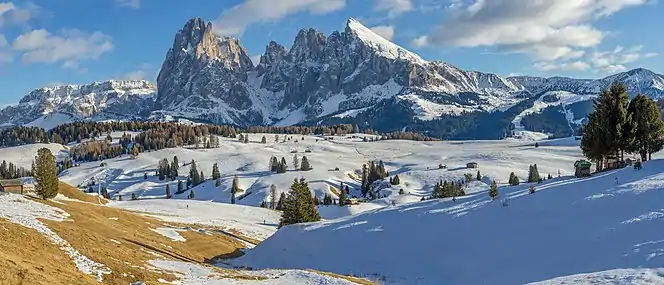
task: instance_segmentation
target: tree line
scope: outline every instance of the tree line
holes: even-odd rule
[[[651,160],[651,155],[664,147],[664,126],[659,109],[653,100],[641,94],[637,94],[631,101],[625,85],[615,82],[611,86],[602,92],[594,101],[594,110],[589,116],[587,125],[583,127],[583,136],[581,140],[581,148],[585,156],[595,162],[597,170],[600,171],[606,168],[610,159],[624,161],[624,153],[638,154],[642,161]]]

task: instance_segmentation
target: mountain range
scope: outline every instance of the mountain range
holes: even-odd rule
[[[428,61],[376,34],[356,20],[348,19],[344,30],[326,35],[315,29],[300,29],[290,48],[273,41],[267,44],[259,63],[254,64],[238,38],[215,36],[211,23],[193,17],[176,34],[172,47],[168,50],[157,79],[156,86],[146,81],[109,81],[83,85],[70,85],[42,88],[32,91],[16,105],[0,110],[0,125],[32,125],[45,127],[69,120],[144,119],[184,118],[240,126],[351,123],[383,132],[410,130],[427,133],[432,136],[451,139],[503,138],[514,128],[514,118],[548,93],[565,92],[580,96],[577,103],[587,101],[615,81],[624,82],[632,96],[641,93],[657,100],[664,95],[664,75],[640,68],[598,79],[576,79],[564,77],[547,78],[526,76],[502,77],[495,74],[463,70],[443,61]],[[576,118],[585,116],[589,108],[577,108]]]

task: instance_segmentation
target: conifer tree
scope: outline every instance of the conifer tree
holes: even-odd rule
[[[346,190],[341,187],[341,189],[339,197],[339,205],[342,206],[346,205],[347,201],[347,194]]]
[[[510,186],[515,186],[519,185],[520,182],[518,177],[513,173],[515,172],[511,172],[510,175],[508,182]]]
[[[492,200],[495,200],[499,194],[498,191],[497,185],[495,181],[494,180],[490,186],[489,195]]]
[[[300,163],[297,155],[296,153],[293,157],[293,168],[295,169],[299,169],[300,167]]]
[[[195,194],[193,189],[192,189],[189,194],[189,199],[195,199]]]
[[[244,139],[244,143],[249,143],[249,135],[247,134],[245,134]]]
[[[400,179],[398,175],[399,174],[395,175],[391,182],[392,185],[399,185],[400,183]]]
[[[232,186],[231,191],[233,195],[236,193],[240,192],[239,184],[239,180],[237,175],[235,175],[232,182]]]
[[[308,184],[303,177],[299,181],[295,180],[289,191],[289,193],[282,202],[283,213],[280,221],[279,227],[292,224],[318,221],[320,220],[320,216],[315,206]]]
[[[178,180],[177,187],[177,193],[181,193],[184,192],[184,184],[182,180]]]
[[[551,174],[549,173],[547,176],[547,180],[549,180],[553,178]]]
[[[481,181],[482,179],[482,177],[479,170],[477,172],[476,179],[477,181]]]
[[[535,193],[535,187],[532,185],[530,185],[529,188],[529,193],[531,194]]]
[[[147,173],[144,173],[144,180],[147,180],[148,178],[148,177]]]
[[[280,163],[280,164],[282,168],[282,173],[285,173],[288,167],[286,161],[284,157],[282,157]]]
[[[260,205],[261,208],[267,208],[267,204],[265,200],[263,200]]]
[[[213,180],[217,180],[221,177],[219,169],[218,163],[214,163],[213,166],[212,174],[212,178]]]
[[[285,192],[282,192],[280,195],[279,199],[277,203],[276,210],[283,210],[283,201],[287,200],[286,199],[286,195]]]
[[[643,95],[639,94],[629,103],[628,112],[629,116],[632,120],[633,133],[631,133],[634,137],[628,148],[630,152],[638,153],[643,161],[649,160],[652,153],[661,150],[662,142],[661,138],[664,133],[664,124],[661,119],[661,115],[656,103],[651,99]]]
[[[131,200],[137,200],[137,197],[135,193],[132,193],[131,198]]]
[[[205,177],[203,172],[201,169],[199,176],[199,184],[205,181]]]
[[[59,187],[59,181],[57,175],[57,163],[55,157],[48,148],[40,148],[33,162],[32,170],[35,180],[35,192],[44,200],[53,198],[58,195]]]
[[[264,135],[261,140],[262,145],[263,144],[266,144],[267,140],[266,142],[266,138]]]
[[[302,157],[301,168],[299,168],[303,171],[308,171],[312,169],[312,168],[307,157],[305,156]]]
[[[197,186],[200,182],[200,174],[198,171],[196,163],[194,160],[192,160],[190,166],[190,171],[189,176],[191,180],[191,185],[193,186]]]
[[[276,210],[276,200],[277,202],[276,193],[276,187],[273,183],[270,187],[270,208],[274,210],[275,208]]]
[[[365,164],[363,164],[362,169],[362,183],[361,188],[362,196],[365,198],[368,192],[368,175],[367,170],[368,172],[367,165]]]
[[[218,177],[215,181],[215,187],[217,187],[221,186],[221,182],[219,178]]]
[[[279,135],[277,134],[275,134],[275,143],[278,143],[279,141]]]
[[[167,184],[166,187],[165,191],[166,193],[166,198],[169,199],[171,198],[170,185],[171,184]]]

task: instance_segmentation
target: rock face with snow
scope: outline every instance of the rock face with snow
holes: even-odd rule
[[[145,80],[126,81],[111,80],[84,85],[65,85],[40,88],[29,93],[16,105],[6,107],[0,111],[0,123],[19,125],[28,124],[45,116],[59,115],[68,117],[73,120],[107,116],[118,116],[127,118],[147,116],[153,107],[156,90],[154,85]]]

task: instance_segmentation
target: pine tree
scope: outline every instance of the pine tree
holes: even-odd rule
[[[35,191],[44,200],[56,197],[59,190],[59,181],[57,175],[57,164],[56,159],[48,148],[40,148],[33,163],[32,170],[35,180]]]
[[[199,184],[204,182],[205,181],[205,177],[203,172],[201,169],[199,176]]]
[[[498,191],[497,185],[495,181],[493,181],[490,187],[489,194],[490,198],[493,200],[495,200],[499,194]]]
[[[266,201],[263,200],[260,205],[261,208],[267,208],[267,204]],[[265,138],[264,136],[263,138]]]
[[[277,203],[276,210],[283,210],[283,203],[286,199],[286,195],[285,192],[282,192],[280,195],[279,199]]]
[[[275,143],[278,143],[279,141],[279,135],[277,134],[275,134]]]
[[[267,140],[266,142],[266,138],[264,135],[261,140],[262,145],[263,144],[266,144]]]
[[[276,194],[276,187],[273,183],[270,187],[270,208],[274,210],[275,208],[276,210],[276,199],[277,201]]]
[[[218,163],[214,163],[213,166],[212,174],[212,178],[213,180],[217,180],[221,177],[219,169]]]
[[[118,195],[118,201],[124,201],[122,199],[122,195]]]
[[[288,167],[286,161],[284,157],[282,157],[280,163],[282,169],[282,173],[285,173]]]
[[[345,189],[342,188],[344,187],[340,187],[341,191],[340,190],[339,201],[339,205],[342,206],[346,205],[347,201],[347,193]]]
[[[482,179],[482,177],[479,170],[477,172],[476,179],[477,181],[481,181]]]
[[[368,173],[367,165],[365,164],[363,164],[362,169],[362,181],[361,188],[362,196],[365,197],[367,196],[369,184],[368,186]]]
[[[169,199],[171,198],[170,185],[171,184],[167,184],[166,187],[165,191],[166,193],[166,198]]]
[[[195,195],[194,190],[191,190],[189,194],[189,199],[195,199]]]
[[[131,200],[137,200],[137,197],[135,193],[132,193],[131,198]]]
[[[300,168],[300,163],[297,155],[296,153],[293,157],[293,168],[296,169]]]
[[[641,161],[649,160],[652,153],[661,150],[662,142],[660,138],[664,135],[664,124],[661,119],[661,115],[656,103],[651,99],[643,95],[639,94],[630,102],[628,109],[628,113],[632,121],[633,132],[631,133],[634,137],[628,149],[631,152],[638,153],[641,157]]]
[[[244,143],[249,143],[249,138],[248,134],[245,134],[244,139]]]
[[[280,227],[291,224],[320,221],[320,216],[315,206],[308,184],[303,177],[299,181],[295,180],[289,191],[289,193],[282,202],[283,211],[279,226]]]
[[[553,178],[551,174],[549,173],[547,176],[547,180],[549,180]]]
[[[148,178],[148,177],[147,173],[144,173],[144,180],[147,180]]]
[[[191,184],[192,186],[196,186],[201,183],[200,178],[200,174],[198,171],[196,163],[194,160],[192,160],[190,165],[190,169],[189,176],[191,179]]]
[[[515,186],[519,185],[520,182],[518,177],[513,173],[515,172],[511,172],[510,175],[508,182],[510,186]]]
[[[301,168],[299,168],[303,171],[307,171],[312,170],[312,168],[307,157],[303,155],[301,163]]]
[[[184,184],[182,180],[178,180],[177,187],[177,193],[183,193],[184,191]]]
[[[219,178],[218,177],[215,181],[215,187],[217,187],[221,186],[221,182]]]
[[[232,182],[232,186],[231,191],[234,198],[234,194],[240,192],[239,184],[239,180],[237,175],[235,175]]]

